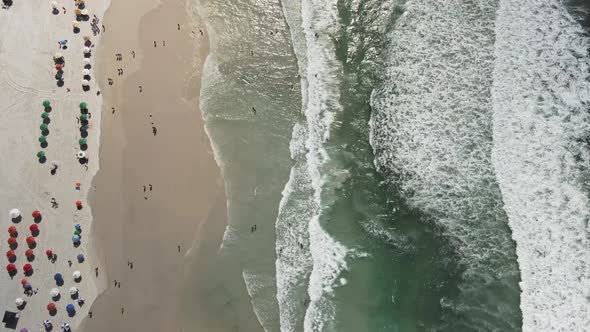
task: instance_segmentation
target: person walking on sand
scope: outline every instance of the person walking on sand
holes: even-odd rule
[[[154,43],[154,49],[157,45],[156,41],[155,40]]]
[[[98,267],[95,267],[95,273],[96,277],[98,277],[98,273],[99,269]]]
[[[157,134],[157,128],[153,126],[152,127],[152,131],[154,136],[158,135]]]

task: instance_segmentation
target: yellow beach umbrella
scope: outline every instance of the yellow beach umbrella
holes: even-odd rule
[[[73,20],[72,25],[74,28],[78,28],[79,26],[79,22],[78,21],[74,21]]]
[[[82,11],[79,9],[75,9],[75,14],[78,16],[82,15]]]

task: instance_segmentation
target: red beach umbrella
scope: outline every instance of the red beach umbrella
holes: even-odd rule
[[[33,269],[31,264],[28,263],[23,266],[23,271],[26,273],[30,272]]]
[[[29,228],[31,232],[35,232],[39,230],[39,228],[37,224],[32,224]]]
[[[8,231],[11,235],[17,233],[17,230],[15,226],[10,226],[8,229]]]
[[[27,249],[25,253],[26,257],[30,257],[34,255],[34,253],[32,249]]]
[[[28,236],[26,239],[27,244],[31,245],[31,244],[35,243],[35,240],[33,236]]]
[[[16,265],[12,263],[11,263],[6,266],[6,270],[10,273],[14,272],[15,270],[16,272]]]
[[[7,241],[10,246],[15,245],[17,242],[16,238],[12,237],[7,240],[9,241]]]
[[[57,70],[61,70],[63,67],[63,65],[61,64],[56,64],[55,69]]]
[[[27,279],[23,278],[22,280],[21,278],[21,285],[25,285],[27,283]]]
[[[52,256],[52,250],[48,249],[49,250],[45,250],[47,251],[45,252],[47,256]]]
[[[40,211],[36,210],[34,212],[33,210],[32,216],[34,219],[35,217],[35,219],[40,217],[41,215]]]
[[[55,304],[52,302],[47,305],[47,310],[50,312],[54,311],[56,308]]]
[[[6,257],[10,259],[14,257],[15,255],[14,251],[12,250],[8,250],[6,253]]]
[[[77,203],[75,203],[77,207],[82,207],[82,203],[79,199],[78,201],[75,202]]]

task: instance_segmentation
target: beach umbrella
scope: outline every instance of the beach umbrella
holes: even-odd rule
[[[26,249],[25,256],[27,257],[31,257],[35,254],[34,253],[32,249],[28,249],[27,251]]]
[[[77,270],[75,271],[74,271],[72,275],[74,279],[79,279],[81,276],[81,272]]]
[[[41,116],[43,119],[48,119],[49,117],[49,113],[47,112],[43,112]]]
[[[78,254],[77,257],[78,262],[83,262],[85,258],[83,254]]]
[[[59,296],[60,292],[58,288],[52,288],[50,292],[50,296],[53,298]]]
[[[84,58],[83,61],[84,65],[89,65],[91,64],[91,60],[88,58]]]
[[[49,107],[50,105],[50,101],[48,100],[44,100],[42,104],[45,108]],[[56,57],[58,54],[59,53],[56,53]],[[59,54],[60,56],[61,58],[61,54]]]
[[[81,138],[79,141],[79,143],[82,147],[83,146],[87,144],[87,140],[85,138]],[[81,118],[82,121],[82,116],[83,116],[85,115],[81,115],[80,119]]]
[[[32,236],[28,236],[26,239],[27,244],[30,245],[35,243],[35,238]]]
[[[38,139],[40,143],[45,143],[47,139],[46,136],[40,136]]]
[[[60,64],[56,64],[55,69],[58,70],[62,70],[63,68],[63,64],[59,63]]]
[[[82,86],[89,86],[89,81],[84,79],[84,80],[81,81]]]
[[[11,237],[7,240],[7,244],[8,242],[9,246],[13,246],[13,245],[17,244],[17,242],[16,238],[12,237]]]
[[[87,104],[86,102],[82,102],[79,104],[79,108],[82,110],[86,110],[87,108]]]
[[[81,231],[77,230],[75,230],[74,233],[74,235],[80,235],[81,233]]]
[[[83,49],[83,53],[86,54],[87,54],[91,53],[91,49],[88,47],[84,47]]]
[[[63,280],[63,278],[61,274],[60,273],[56,273],[54,276],[54,280],[57,281]]]
[[[57,9],[58,7],[58,3],[56,1],[52,1],[51,3],[51,7],[54,9]]]
[[[41,215],[40,211],[36,210],[32,212],[32,217],[35,218],[35,219],[40,217]]]
[[[89,15],[89,11],[87,9],[83,9],[82,11],[81,9],[81,13],[83,16],[87,16]]]
[[[23,299],[19,297],[20,298],[16,298],[15,301],[16,306],[19,307],[23,305],[24,304],[24,300]]]
[[[43,131],[47,130],[48,129],[48,125],[44,123],[43,122],[40,126],[40,130]]]
[[[90,75],[90,70],[86,69],[84,69],[83,68],[82,73],[84,76]]]
[[[15,226],[10,226],[8,229],[9,234],[12,234],[10,235],[17,233],[17,230]]]
[[[84,151],[80,151],[77,153],[77,157],[80,158],[80,159],[85,158],[85,153]]]
[[[78,16],[80,16],[82,11],[78,8],[76,9],[75,10],[75,14]]]
[[[23,286],[27,283],[27,279],[26,278],[23,278],[23,280],[22,278],[20,282],[22,286],[23,284]]]
[[[76,224],[75,227],[75,229],[81,231],[81,225],[80,224]]]
[[[56,309],[56,305],[52,302],[50,302],[47,306],[47,310],[50,312],[54,311]]]
[[[39,151],[36,156],[40,159],[44,157],[45,157],[45,153],[43,151]]]
[[[70,295],[72,295],[72,296],[78,293],[78,289],[75,287],[71,287],[69,290]]]
[[[68,304],[66,307],[66,311],[69,313],[73,313],[75,312],[75,308],[73,304]]]
[[[88,115],[86,114],[81,114],[80,116],[80,120],[84,121],[88,120]],[[83,145],[82,143],[81,145]]]
[[[72,24],[73,28],[78,28],[79,26],[79,22],[77,21],[72,21]]]
[[[20,332],[28,332],[30,331],[26,328],[22,328],[21,327]]]
[[[57,59],[55,60],[63,58],[63,56],[60,52],[56,52],[54,55],[54,59]],[[45,107],[49,107],[49,105],[47,106],[45,106],[45,103],[44,105]]]
[[[79,200],[75,202],[75,205],[78,207],[82,207],[82,202]]]
[[[31,290],[32,288],[31,284],[27,282],[23,285],[23,286],[25,290]]]
[[[16,265],[12,263],[11,263],[6,266],[6,270],[10,273],[14,272],[15,270],[16,272]]]
[[[52,254],[52,250],[48,249],[49,250],[45,250],[47,251],[45,252],[47,256],[52,256],[53,252]]]
[[[23,266],[23,271],[26,273],[30,272],[33,269],[31,264],[28,263]]]
[[[72,240],[75,244],[76,243],[80,242],[80,237],[79,235],[76,235],[72,236]]]
[[[13,258],[14,256],[15,258],[15,254],[13,250],[8,250],[6,253],[6,257],[9,259]]]
[[[18,209],[14,208],[15,209],[11,209],[9,213],[10,218],[13,219],[20,217],[21,215],[20,211]]]
[[[35,232],[39,230],[39,228],[37,224],[31,224],[29,228],[31,232]]]

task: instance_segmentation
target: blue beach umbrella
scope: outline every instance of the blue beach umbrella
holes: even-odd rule
[[[75,312],[75,308],[73,304],[68,304],[66,307],[66,311],[69,313],[73,313]]]
[[[83,254],[78,254],[77,259],[79,263],[80,261],[80,263],[84,261],[84,259],[85,259]]]
[[[54,276],[54,280],[56,281],[63,280],[63,278],[61,274],[60,273],[56,273]]]
[[[74,243],[78,243],[80,240],[80,236],[78,235],[74,235],[73,237],[72,235],[72,240]]]
[[[31,290],[32,288],[31,284],[27,282],[27,283],[24,284],[24,289],[27,290]]]
[[[76,224],[75,227],[76,230],[81,231],[81,225],[80,224]]]

